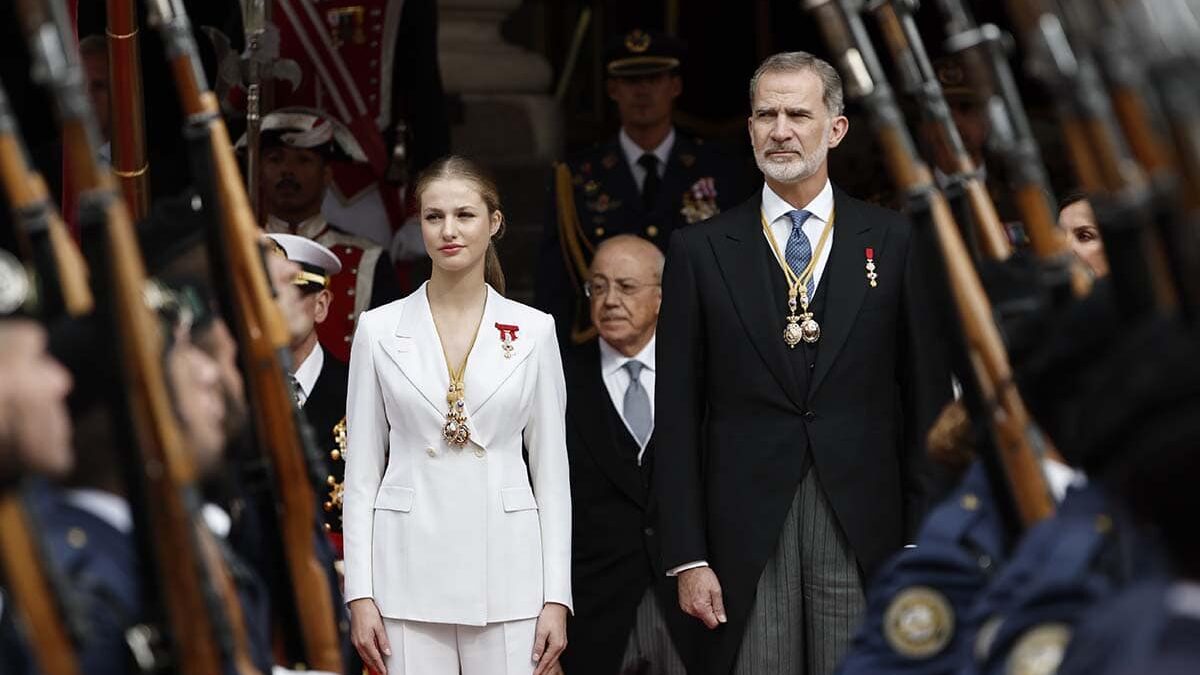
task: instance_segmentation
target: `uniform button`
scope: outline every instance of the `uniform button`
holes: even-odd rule
[[[355,317],[355,315],[354,313],[350,313],[349,315],[348,313],[348,320],[353,321],[354,321]]]
[[[348,335],[346,336],[344,336],[344,342],[350,343],[349,342],[351,341],[351,337]]]
[[[604,236],[605,230],[603,227],[597,227],[594,231],[595,236],[600,237]]]
[[[432,447],[426,447],[426,452],[428,456],[433,457],[437,455],[436,450]]]
[[[645,527],[644,530],[644,534],[648,537],[652,537],[655,535],[655,531],[653,527]]]
[[[88,538],[86,532],[82,529],[78,527],[71,527],[66,534],[66,541],[71,548],[79,550],[84,548],[87,544]]]
[[[343,249],[345,254],[347,254],[347,255],[352,253],[353,249],[349,247],[347,247]]]
[[[659,234],[659,229],[655,226],[651,225],[646,228],[646,234],[650,237],[655,237]]]
[[[809,422],[813,422],[817,417],[813,411],[809,410],[804,412],[803,415],[804,420]]]
[[[377,67],[379,63],[377,59],[371,59],[369,63],[370,67],[375,68],[373,67]]]
[[[350,289],[347,291],[347,295],[351,297],[355,296],[355,291],[354,289]]]
[[[968,511],[974,511],[978,509],[980,505],[979,497],[972,493],[963,494],[961,501],[962,508]]]

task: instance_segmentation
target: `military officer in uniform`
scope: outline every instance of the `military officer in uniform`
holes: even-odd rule
[[[293,341],[291,346],[294,384],[298,402],[313,428],[320,448],[328,460],[330,497],[324,502],[325,528],[341,558],[341,486],[344,474],[342,451],[344,445],[348,366],[327,352],[318,342],[317,327],[327,319],[332,294],[328,289],[331,278],[341,270],[341,264],[333,252],[317,243],[298,235],[270,234],[270,238],[282,248],[288,260],[297,263],[301,269],[294,283],[302,291],[302,312],[291,319],[300,325],[292,326]]]
[[[328,222],[321,211],[321,205],[333,173],[333,164],[339,160],[362,161],[365,156],[362,149],[346,127],[316,109],[282,108],[263,117],[260,137],[263,203],[267,214],[267,232],[301,235],[326,246],[338,257],[342,267],[331,279],[329,290],[332,294],[328,318],[316,328],[321,344],[339,360],[347,363],[356,320],[361,312],[399,298],[401,293],[390,257],[383,247],[363,237],[352,234]]]
[[[305,106],[321,109],[345,124],[365,153],[365,162],[334,166],[331,179],[332,190],[325,197],[323,211],[329,219],[343,224],[349,231],[386,246],[396,238],[392,251],[405,260],[425,257],[424,248],[407,201],[407,179],[450,151],[450,136],[437,52],[437,0],[276,0],[271,14],[280,34],[280,57],[297,62],[303,75],[298,87],[276,86],[274,99],[277,106]]]
[[[664,250],[673,230],[706,219],[742,200],[753,190],[738,161],[699,139],[688,137],[672,124],[672,111],[683,86],[679,71],[684,47],[671,37],[636,29],[624,35],[607,51],[607,94],[616,104],[621,127],[618,133],[602,144],[556,166],[536,277],[536,305],[555,316],[562,345],[580,344],[595,335],[582,289],[596,245],[605,239],[619,234],[634,234],[645,237]]]

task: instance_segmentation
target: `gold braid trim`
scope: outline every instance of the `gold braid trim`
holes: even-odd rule
[[[590,325],[580,327],[579,309],[584,299],[581,295],[582,284],[589,268],[581,243],[581,238],[591,252],[593,246],[583,237],[575,202],[571,171],[565,163],[558,163],[555,167],[555,181],[558,223],[560,234],[560,245],[563,249],[564,263],[571,279],[576,296],[575,316],[573,316],[570,339],[576,344],[581,344],[593,338],[597,333],[596,328]]]

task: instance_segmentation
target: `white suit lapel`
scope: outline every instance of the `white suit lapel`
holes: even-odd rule
[[[522,325],[520,318],[525,312],[518,312],[520,305],[509,301],[489,286],[488,297],[478,335],[469,360],[465,377],[467,414],[473,425],[472,429],[476,442],[485,447],[492,438],[498,422],[504,421],[481,414],[489,400],[517,369],[521,367],[533,349],[536,336],[533,325]],[[516,325],[516,339],[511,341],[512,351],[507,358],[501,331],[497,324],[507,327]]]
[[[382,347],[386,353],[397,365],[413,387],[419,391],[440,417],[446,414],[446,396],[449,385],[449,377],[440,343],[428,304],[424,284],[408,298],[392,335],[381,338]]]

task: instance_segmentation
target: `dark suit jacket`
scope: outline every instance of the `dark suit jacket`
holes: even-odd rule
[[[343,459],[334,460],[329,453],[337,447],[332,429],[345,417],[347,396],[348,366],[326,350],[323,367],[313,388],[303,407],[304,412],[312,427],[320,451],[326,462],[329,474],[339,483],[343,480],[345,464]],[[330,512],[322,511],[331,531],[341,532],[341,509],[336,509]],[[328,498],[327,494],[319,494],[319,501],[323,503]]]
[[[762,570],[775,549],[788,508],[806,469],[815,470],[863,573],[868,576],[909,538],[922,514],[924,458],[919,449],[916,419],[929,420],[950,380],[939,355],[926,353],[932,322],[921,319],[923,294],[910,270],[910,226],[899,214],[866,204],[835,189],[836,220],[831,253],[817,293],[822,334],[812,359],[802,358],[803,346],[790,351],[782,339],[787,305],[782,274],[762,233],[759,195],[705,223],[675,233],[667,256],[658,339],[660,344],[656,389],[658,462],[672,469],[653,474],[658,501],[665,506],[659,518],[664,568],[707,559],[721,581],[729,622],[704,643],[705,672],[727,673],[735,659]],[[865,248],[873,248],[879,285],[868,287]]]
[[[647,446],[641,468],[636,464],[637,445],[615,409],[602,378],[598,345],[595,340],[569,349],[563,362],[568,389],[567,445],[570,462],[573,514],[572,586],[575,604],[569,627],[569,644],[562,661],[569,675],[616,675],[634,622],[637,607],[648,588],[654,587],[663,614],[677,646],[687,631],[688,618],[679,610],[675,580],[663,574],[654,522],[655,505],[650,489],[650,475],[654,468],[654,439]]]

